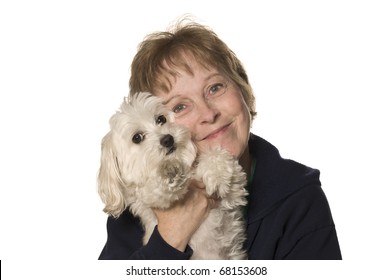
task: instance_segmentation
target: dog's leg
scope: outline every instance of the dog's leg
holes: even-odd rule
[[[246,239],[245,228],[245,224],[243,220],[242,207],[247,203],[246,198],[247,192],[245,188],[246,182],[246,176],[238,162],[234,157],[227,152],[221,149],[213,149],[200,156],[198,165],[196,171],[196,178],[202,180],[206,186],[207,195],[215,196],[221,199],[219,208],[212,211],[215,215],[219,213],[221,219],[215,219],[216,222],[211,224],[210,237],[218,244],[219,250],[215,255],[223,256],[227,259],[243,259],[247,257],[243,245]]]

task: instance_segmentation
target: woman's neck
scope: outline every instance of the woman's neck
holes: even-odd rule
[[[248,180],[251,176],[252,168],[252,157],[249,151],[249,147],[247,146],[244,152],[240,158],[239,160],[239,164],[241,165],[247,175]]]

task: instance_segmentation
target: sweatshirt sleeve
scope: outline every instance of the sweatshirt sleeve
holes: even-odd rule
[[[124,260],[128,259],[139,260],[182,260],[189,259],[193,252],[192,250],[188,245],[184,253],[166,243],[159,233],[156,226],[148,243],[144,246],[142,243],[144,232],[139,220],[127,211],[126,211],[116,219],[111,217],[108,218],[107,225],[107,241],[99,257],[100,260]]]
[[[299,239],[285,259],[300,260],[338,260],[342,259],[334,226],[328,226],[309,233]]]
[[[302,189],[288,198],[281,210],[287,218],[282,226],[282,234],[280,243],[277,249],[278,259],[305,260],[338,260],[342,258],[335,228],[328,202],[321,187],[310,186]]]
[[[162,260],[186,260],[190,258],[193,252],[191,248],[187,245],[185,252],[181,252],[167,243],[161,236],[159,232],[155,226],[154,231],[148,243],[144,246],[143,246],[138,250],[133,253],[129,259]]]

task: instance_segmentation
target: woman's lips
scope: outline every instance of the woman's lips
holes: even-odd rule
[[[203,140],[211,140],[216,138],[220,136],[226,132],[229,128],[231,124],[230,122],[229,124],[225,125],[224,126],[217,129],[208,134],[207,136],[202,139]]]

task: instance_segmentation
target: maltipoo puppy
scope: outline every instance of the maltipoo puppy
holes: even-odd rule
[[[167,209],[175,202],[182,199],[188,191],[191,178],[201,181],[205,184],[207,194],[220,199],[218,208],[211,209],[208,216],[190,240],[189,245],[194,251],[191,259],[246,259],[246,253],[243,246],[246,238],[242,210],[246,203],[246,175],[234,157],[224,150],[219,148],[214,148],[199,155],[187,128],[174,124],[174,114],[162,105],[162,99],[149,93],[139,93],[123,101],[119,111],[110,118],[110,130],[102,141],[101,165],[98,176],[98,187],[99,193],[105,205],[104,211],[112,216],[117,217],[129,207],[132,214],[140,218],[145,230],[143,244],[147,243],[157,223],[157,219],[151,208]]]

